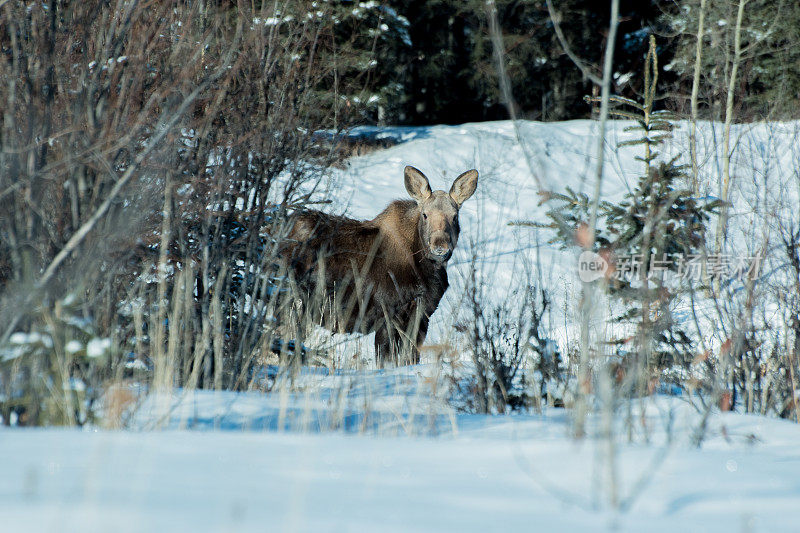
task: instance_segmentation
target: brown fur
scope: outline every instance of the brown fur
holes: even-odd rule
[[[302,291],[307,310],[313,306],[320,307],[319,322],[340,332],[359,333],[375,333],[376,356],[381,363],[388,357],[398,362],[403,346],[409,347],[413,363],[419,361],[419,349],[426,336],[429,320],[448,286],[446,265],[458,238],[458,211],[460,204],[473,193],[477,182],[477,171],[470,171],[459,176],[449,194],[443,191],[431,192],[426,178],[416,169],[406,167],[406,187],[416,200],[395,200],[372,220],[362,221],[315,211],[305,211],[296,215],[284,255],[291,272]]]

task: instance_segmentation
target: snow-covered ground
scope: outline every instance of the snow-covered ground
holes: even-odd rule
[[[439,369],[430,363],[401,369],[334,374],[311,370],[302,376],[302,392],[266,395],[176,391],[173,397],[149,397],[138,408],[125,431],[79,430],[0,430],[0,531],[484,531],[488,530],[751,531],[792,531],[800,527],[800,424],[733,413],[713,414],[701,448],[690,442],[701,418],[687,398],[657,397],[635,402],[634,409],[646,408],[645,416],[634,415],[632,439],[618,426],[613,449],[593,430],[582,442],[571,439],[568,410],[549,408],[542,415],[484,416],[459,414],[452,404]],[[533,282],[549,289],[553,301],[547,327],[558,344],[575,335],[578,282],[575,252],[548,245],[546,232],[507,225],[514,220],[543,220],[546,207],[539,205],[538,187],[561,192],[566,186],[589,193],[593,186],[596,124],[587,120],[560,123],[504,122],[418,128],[388,128],[381,131],[404,142],[357,158],[333,178],[331,210],[371,219],[392,199],[405,197],[402,168],[410,163],[427,174],[434,188],[447,189],[457,174],[474,167],[481,173],[477,194],[462,207],[460,242],[450,266],[451,287],[432,321],[429,343],[456,343],[451,327],[458,316],[472,246],[479,250],[479,275],[490,284],[490,299],[503,302],[513,289]],[[798,205],[797,171],[800,167],[799,123],[736,126],[732,189],[734,242],[744,254],[769,241],[769,217]],[[610,124],[603,199],[620,199],[643,170],[637,147],[616,148],[617,142],[637,137],[624,129],[631,123]],[[700,124],[700,154],[704,183],[700,194],[716,194],[719,169],[719,124]],[[686,128],[683,124],[663,154],[687,157]],[[364,339],[348,345],[370,346]]]
[[[615,512],[608,507],[607,454],[604,442],[592,439],[576,442],[569,438],[566,412],[555,408],[543,416],[501,417],[461,416],[456,431],[435,438],[233,431],[137,431],[17,430],[0,432],[0,529],[5,532],[62,531],[532,531],[795,531],[800,520],[800,426],[789,422],[735,414],[717,415],[711,421],[708,439],[700,450],[679,437],[671,445],[665,441],[667,413],[674,412],[673,434],[685,434],[692,409],[676,399],[655,398],[649,407],[650,443],[618,444],[618,492],[622,511]]]

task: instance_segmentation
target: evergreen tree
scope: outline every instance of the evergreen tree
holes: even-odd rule
[[[625,130],[640,132],[641,138],[623,142],[621,146],[641,146],[644,154],[638,158],[644,163],[645,171],[638,179],[635,188],[618,203],[604,202],[600,205],[594,250],[609,259],[616,270],[609,272],[609,294],[627,309],[613,320],[633,326],[635,336],[611,339],[627,363],[653,370],[687,365],[693,356],[689,336],[674,320],[670,307],[687,287],[674,280],[686,276],[687,261],[697,258],[704,247],[706,226],[720,202],[694,197],[688,182],[685,166],[677,164],[677,158],[661,162],[657,149],[671,134],[673,114],[655,109],[657,74],[657,60],[655,40],[651,40],[644,77],[644,99],[642,103],[620,97],[613,97],[612,102],[617,105],[612,114],[635,122]],[[556,194],[551,199],[557,205],[547,213],[552,222],[540,226],[556,230],[554,241],[566,248],[574,244],[576,234],[589,218],[590,200],[586,195],[567,189],[566,194]],[[635,383],[640,392],[644,383]],[[646,375],[642,371],[633,375]]]
[[[800,4],[787,0],[748,0],[745,5],[742,29],[740,36],[743,53],[736,83],[737,116],[741,119],[755,119],[768,115],[790,118],[797,116],[797,102],[800,97],[800,49],[797,45],[800,22]],[[706,22],[702,42],[700,97],[701,111],[712,120],[722,120],[734,46],[738,3],[727,0],[706,0],[705,9]],[[660,21],[673,41],[674,57],[666,66],[675,77],[675,86],[670,88],[670,92],[688,95],[687,87],[691,85],[695,58],[696,21],[699,16],[700,0],[683,0],[678,3],[664,5],[665,11]],[[681,110],[684,104],[679,100],[674,104]]]
[[[410,21],[409,32],[412,48],[396,60],[404,66],[403,92],[396,119],[402,123],[418,124],[445,123],[506,119],[508,114],[500,94],[485,1],[419,0],[404,1],[392,0],[389,4]],[[591,109],[581,98],[591,90],[591,83],[565,54],[555,34],[545,0],[496,0],[499,24],[502,31],[507,70],[520,116],[533,119],[560,120],[590,116]],[[634,97],[638,88],[628,83],[629,73],[640,70],[646,48],[646,36],[660,15],[659,0],[640,2],[622,1],[620,31],[623,36],[615,53],[616,80],[621,80],[618,89],[624,94]],[[609,18],[608,5],[588,0],[562,0],[553,3],[560,16],[560,27],[571,47],[579,51],[585,62],[591,65],[600,64]]]

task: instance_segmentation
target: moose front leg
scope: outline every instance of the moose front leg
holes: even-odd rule
[[[401,318],[397,325],[397,331],[400,338],[399,354],[402,358],[402,362],[410,364],[419,364],[420,360],[420,350],[425,340],[428,329],[429,318],[423,309],[419,302],[415,302]]]
[[[387,360],[397,363],[397,356],[399,345],[399,337],[393,325],[389,323],[385,323],[376,329],[374,342],[376,362],[379,368],[383,368]]]
[[[420,351],[424,343],[428,331],[429,319],[429,312],[425,305],[425,300],[421,298],[417,298],[409,308],[405,318],[404,333],[405,344],[408,349],[404,351],[410,356],[411,365],[420,363]],[[430,311],[432,313],[435,309],[435,305]]]
[[[420,355],[419,348],[422,344],[426,334],[418,332],[415,339],[412,331],[399,325],[387,325],[378,329],[375,334],[375,343],[376,359],[379,367],[383,367],[388,360],[396,364],[418,364],[420,361]]]
[[[424,314],[420,317],[416,335],[415,344],[413,351],[413,358],[412,363],[417,365],[420,361],[420,351],[427,335],[429,320],[427,315]]]
[[[384,318],[375,331],[375,342],[376,360],[379,366],[383,367],[387,360],[397,364],[418,364],[420,360],[420,349],[424,342],[428,329],[429,318],[417,300],[403,310],[392,317],[388,313],[384,313]]]

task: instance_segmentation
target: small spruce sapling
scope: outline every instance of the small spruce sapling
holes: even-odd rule
[[[665,161],[659,159],[658,148],[672,135],[674,114],[656,109],[657,57],[655,39],[651,37],[644,74],[644,102],[615,96],[610,99],[616,107],[609,112],[615,117],[634,121],[623,131],[640,133],[640,137],[618,143],[618,147],[643,146],[643,155],[637,157],[645,167],[634,188],[618,203],[601,201],[593,249],[611,260],[612,270],[607,273],[608,290],[611,297],[626,308],[612,320],[633,326],[634,334],[613,339],[623,369],[635,368],[637,392],[642,393],[656,372],[688,366],[693,357],[692,340],[675,320],[671,307],[682,292],[691,288],[679,283],[667,283],[669,277],[687,280],[686,262],[699,257],[705,243],[707,222],[720,206],[720,201],[697,198],[693,195],[685,165],[678,164],[678,157]],[[556,205],[546,213],[550,221],[544,224],[530,223],[525,225],[550,228],[555,231],[550,243],[560,243],[565,250],[579,240],[589,218],[590,200],[587,195],[568,188],[564,193],[553,193],[549,199]]]

